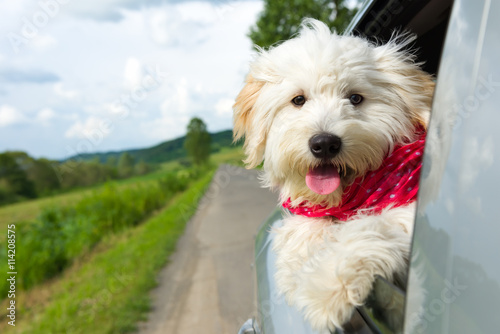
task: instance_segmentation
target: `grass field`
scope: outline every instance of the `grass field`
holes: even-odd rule
[[[15,328],[8,325],[6,321],[0,322],[0,333],[124,333],[133,331],[136,327],[137,322],[144,319],[150,306],[148,291],[156,285],[156,275],[175,249],[176,241],[183,231],[186,223],[195,211],[198,202],[212,178],[212,172],[193,185],[185,192],[175,197],[167,207],[142,224],[123,233],[106,238],[96,249],[83,260],[75,264],[60,277],[16,296],[16,304],[22,306],[17,310],[19,317]],[[4,301],[0,307],[5,310],[7,305]],[[6,319],[4,310],[1,318]]]
[[[8,326],[6,316],[7,298],[0,302],[0,317],[4,319],[0,324],[0,333],[124,333],[133,331],[137,323],[146,316],[150,303],[148,292],[156,283],[156,275],[174,250],[178,237],[182,234],[185,224],[196,210],[198,200],[211,179],[216,166],[222,163],[240,165],[243,157],[241,148],[231,148],[212,155],[211,160],[213,168],[195,182],[185,191],[172,197],[166,206],[150,215],[142,223],[105,236],[93,248],[79,256],[60,274],[27,290],[16,290],[16,327]],[[34,220],[46,206],[66,206],[71,207],[93,194],[100,192],[106,186],[98,186],[90,188],[77,190],[56,196],[15,204],[0,208],[0,227],[6,231],[6,225],[14,222]],[[149,184],[156,185],[167,173],[182,168],[177,162],[170,162],[161,166],[160,170],[144,176],[114,182],[114,186],[121,190],[131,187],[141,189]]]
[[[100,185],[83,189],[79,189],[66,193],[54,196],[46,197],[0,207],[0,231],[5,231],[7,225],[16,222],[26,221],[35,219],[43,208],[49,206],[61,206],[70,205],[76,202],[96,189],[103,187]],[[125,187],[149,181],[156,181],[162,177],[166,172],[181,168],[181,165],[176,161],[166,163],[162,164],[159,170],[146,175],[118,181],[115,183],[120,187]],[[211,162],[216,165],[223,163],[231,163],[237,165],[242,165],[243,153],[239,146],[234,148],[224,148],[219,152],[211,156]],[[0,240],[5,239],[2,234]]]

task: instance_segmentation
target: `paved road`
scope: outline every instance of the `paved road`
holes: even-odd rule
[[[177,249],[169,264],[162,271],[159,277],[159,287],[152,291],[154,309],[146,323],[140,324],[139,334],[199,334],[236,334],[241,324],[254,314],[254,274],[252,270],[254,239],[258,227],[276,206],[277,196],[266,189],[260,188],[256,171],[250,171],[232,166],[224,165],[219,169],[194,218],[189,222],[184,235],[179,241]]]

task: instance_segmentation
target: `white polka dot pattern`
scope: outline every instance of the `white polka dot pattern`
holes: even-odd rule
[[[312,217],[333,216],[342,221],[346,221],[351,217],[356,214],[358,210],[362,209],[377,213],[386,207],[390,205],[394,207],[404,205],[415,200],[417,196],[420,172],[425,141],[425,132],[421,130],[419,139],[415,142],[402,146],[395,147],[393,152],[386,157],[381,167],[371,173],[369,178],[360,177],[354,181],[352,185],[344,189],[344,193],[342,197],[342,205],[338,207],[327,207],[320,205],[312,205],[306,201],[295,207],[291,207],[291,198],[283,203],[283,207],[288,209],[295,214],[304,215]]]

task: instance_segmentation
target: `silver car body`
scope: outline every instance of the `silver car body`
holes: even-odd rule
[[[500,65],[500,0],[456,0],[453,5],[440,64],[424,161],[423,175],[419,195],[419,205],[415,228],[407,300],[420,302],[407,303],[405,318],[405,333],[500,333],[500,214],[499,196],[495,192],[500,189]]]

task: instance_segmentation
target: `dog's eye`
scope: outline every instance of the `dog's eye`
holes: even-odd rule
[[[363,96],[362,96],[358,94],[352,94],[349,98],[350,102],[354,105],[356,105],[360,104],[363,100]]]
[[[302,95],[298,95],[292,99],[292,103],[297,106],[301,106],[305,104],[306,100],[306,98]]]

